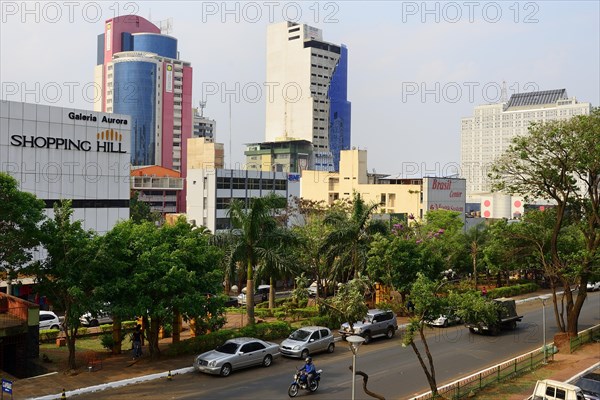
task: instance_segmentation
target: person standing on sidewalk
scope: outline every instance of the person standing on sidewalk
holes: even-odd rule
[[[133,359],[136,359],[142,356],[142,344],[143,334],[140,323],[134,328],[134,331],[132,335],[133,351]]]

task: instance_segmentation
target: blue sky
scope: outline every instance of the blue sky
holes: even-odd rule
[[[266,28],[269,23],[289,19],[321,28],[326,41],[345,44],[349,50],[349,99],[352,103],[352,145],[368,151],[368,168],[377,172],[413,176],[453,173],[460,160],[460,119],[471,115],[475,105],[498,101],[503,80],[509,96],[514,92],[566,88],[569,95],[596,106],[600,105],[600,1],[420,2],[365,2],[361,1],[323,2],[198,2],[50,2],[27,3],[3,1],[0,30],[0,98],[88,109],[94,108],[83,88],[91,85],[96,58],[96,36],[103,31],[103,21],[115,15],[135,13],[153,21],[173,19],[172,35],[178,38],[181,59],[191,62],[194,69],[194,101],[207,100],[206,115],[217,120],[217,140],[226,144],[226,162],[228,166],[244,163],[243,144],[264,140],[266,90],[258,100],[255,92],[245,94],[243,88],[261,86],[265,83]],[[221,87],[218,94],[207,96],[202,92],[207,84]],[[232,100],[230,125],[228,98]],[[227,97],[225,90],[238,95]]]

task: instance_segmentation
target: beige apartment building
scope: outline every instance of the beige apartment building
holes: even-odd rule
[[[367,203],[375,203],[379,205],[376,213],[412,215],[417,218],[421,219],[428,210],[444,209],[461,212],[464,220],[466,193],[466,183],[464,179],[441,177],[405,178],[393,176],[371,174],[367,173],[367,151],[354,149],[341,151],[340,166],[340,172],[333,172],[309,170],[302,170],[300,193],[302,198],[331,204],[338,200],[346,199],[351,200],[354,191],[358,192]]]

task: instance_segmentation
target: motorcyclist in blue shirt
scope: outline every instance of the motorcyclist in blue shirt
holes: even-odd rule
[[[313,363],[312,362],[312,358],[308,356],[305,360],[305,365],[303,370],[307,377],[307,384],[309,388],[311,383],[311,382],[316,373],[316,369]]]

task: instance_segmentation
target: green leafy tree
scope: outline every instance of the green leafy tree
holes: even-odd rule
[[[566,333],[571,336],[576,336],[579,316],[587,294],[583,290],[578,291],[575,299],[571,287],[574,267],[577,271],[576,275],[577,283],[584,287],[598,265],[600,240],[600,188],[600,109],[595,108],[590,115],[578,116],[566,121],[554,121],[531,125],[528,135],[516,137],[507,152],[494,163],[491,176],[495,181],[494,188],[505,192],[521,194],[527,199],[550,199],[555,203],[556,217],[550,239],[550,252],[554,271],[562,285],[566,297],[567,319]],[[570,214],[574,214],[585,240],[576,269],[572,259],[567,262],[560,255],[561,231]],[[554,292],[554,303],[557,297]]]
[[[334,280],[328,279],[332,274],[327,268],[327,264],[321,246],[332,229],[331,225],[325,224],[325,218],[328,208],[324,206],[321,202],[316,202],[300,199],[295,199],[296,204],[294,212],[302,223],[291,228],[295,233],[299,239],[301,246],[293,249],[294,257],[299,261],[300,265],[299,272],[305,272],[310,281],[303,287],[305,288],[314,280],[317,284],[316,298],[318,302],[322,294],[326,294],[326,289],[323,284],[324,282],[328,286],[334,284]]]
[[[181,218],[174,224],[166,224],[160,227],[151,222],[136,224],[131,221],[124,221],[118,224],[105,235],[103,253],[106,260],[113,259],[107,270],[113,273],[113,278],[108,277],[100,289],[104,296],[109,296],[113,305],[113,312],[120,316],[143,316],[150,353],[153,357],[161,353],[158,346],[159,330],[162,325],[171,323],[175,315],[182,314],[187,319],[201,319],[207,317],[207,312],[217,313],[211,309],[213,302],[207,294],[215,294],[221,290],[222,272],[217,266],[222,255],[219,249],[209,243],[209,235],[205,230],[196,229]]]
[[[333,320],[344,321],[348,322],[352,332],[354,322],[362,320],[367,315],[368,309],[365,299],[366,294],[370,292],[371,283],[368,278],[359,276],[358,278],[350,280],[346,283],[340,283],[336,294],[332,297],[323,301],[323,305],[327,308],[329,314]]]
[[[492,300],[481,296],[480,292],[474,291],[459,294],[454,292],[450,293],[449,300],[450,306],[461,320],[468,324],[479,324],[491,326],[497,322],[499,309],[498,304]]]
[[[162,221],[162,215],[158,212],[152,211],[150,205],[147,203],[139,200],[139,192],[134,192],[130,201],[130,219],[137,223],[140,223],[144,221],[158,222]]]
[[[437,210],[428,213],[426,222],[412,221],[412,224],[398,223],[393,225],[390,235],[375,235],[370,245],[367,272],[372,280],[383,283],[400,292],[403,301],[414,283],[419,272],[429,278],[434,280],[439,277],[442,270],[451,268],[459,254],[456,249],[460,247],[461,223],[458,213],[441,210]]]
[[[530,270],[532,264],[535,268],[536,263],[532,259],[531,255],[534,249],[515,233],[521,225],[520,223],[513,223],[509,224],[506,220],[498,220],[488,227],[488,233],[486,242],[482,249],[483,260],[486,266],[492,274],[496,276],[496,285],[499,287],[508,282],[510,271],[519,270]]]
[[[33,195],[19,190],[17,181],[6,173],[0,173],[0,218],[0,263],[0,273],[8,270],[9,274],[19,269],[32,260],[31,250],[40,244],[40,233],[38,225],[44,218],[44,202]]]
[[[80,221],[72,221],[73,210],[71,206],[71,201],[66,200],[54,205],[54,218],[44,222],[41,228],[42,235],[41,242],[47,251],[47,256],[42,262],[32,264],[29,269],[36,277],[39,292],[45,294],[53,305],[65,313],[63,325],[69,352],[68,364],[70,369],[76,369],[75,347],[77,331],[80,325],[79,317],[90,309],[93,290],[99,284],[96,259],[97,249],[94,245],[94,232],[84,230]]]

